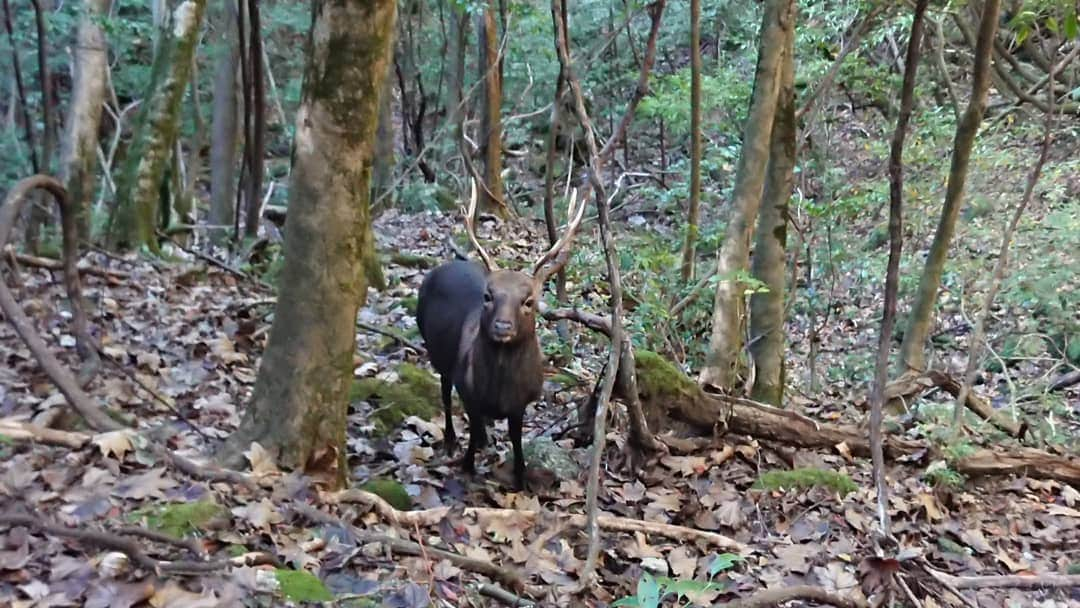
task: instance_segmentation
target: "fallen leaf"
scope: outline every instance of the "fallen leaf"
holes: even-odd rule
[[[683,579],[691,579],[696,571],[698,560],[697,556],[692,556],[686,546],[678,546],[670,551],[667,557],[667,561],[676,577]]]
[[[151,497],[164,498],[164,490],[175,487],[177,483],[173,479],[164,477],[165,468],[156,468],[139,475],[122,478],[112,491],[112,495],[124,498],[139,500]]]
[[[122,430],[100,433],[93,436],[91,440],[99,449],[102,455],[106,457],[111,457],[117,460],[123,460],[126,453],[133,449],[132,439],[135,432],[129,429],[120,429]]]

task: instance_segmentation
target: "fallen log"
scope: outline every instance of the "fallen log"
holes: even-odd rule
[[[908,372],[888,384],[885,390],[886,401],[901,399],[911,401],[931,388],[940,388],[955,398],[959,397],[961,390],[961,384],[949,374],[938,370],[930,370],[924,373]],[[965,399],[965,406],[981,418],[989,422],[1013,437],[1020,439],[1026,434],[1027,424],[1010,419],[1004,412],[994,409],[987,401],[971,391]]]

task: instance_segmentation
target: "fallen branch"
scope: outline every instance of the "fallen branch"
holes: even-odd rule
[[[415,542],[387,535],[368,532],[357,528],[340,518],[321,511],[305,503],[292,503],[292,510],[298,515],[316,523],[343,528],[349,531],[359,543],[383,543],[392,550],[409,555],[421,556],[425,553],[440,559],[444,559],[462,569],[486,576],[509,587],[519,594],[524,593],[532,597],[544,595],[541,589],[526,584],[524,578],[514,569],[500,567],[488,561],[468,557],[448,551],[421,545]]]
[[[955,576],[930,568],[925,569],[940,582],[949,584],[958,589],[1020,588],[1025,589],[1050,588],[1080,588],[1080,575],[1037,574],[1033,575],[1000,575],[978,576]]]
[[[50,258],[30,255],[16,252],[9,244],[4,251],[5,255],[10,255],[21,264],[28,266],[61,272],[64,268],[63,261]],[[115,281],[130,279],[130,272],[104,268],[80,262],[77,266],[79,273],[96,276]]]
[[[714,606],[726,608],[762,608],[778,606],[787,602],[797,600],[808,600],[841,608],[867,608],[871,605],[865,599],[854,597],[844,597],[830,592],[821,587],[807,586],[796,586],[792,587],[767,589],[748,598],[721,603]]]
[[[82,543],[123,553],[138,566],[155,574],[200,575],[222,571],[228,566],[228,562],[220,561],[209,562],[186,560],[161,561],[148,556],[135,541],[109,532],[71,528],[49,522],[30,515],[6,513],[0,515],[0,525],[28,527],[48,535],[70,538]]]
[[[885,400],[902,399],[910,401],[930,388],[940,388],[956,398],[961,396],[962,391],[960,382],[947,373],[937,370],[931,370],[925,373],[908,372],[888,384],[885,389]],[[1026,432],[1027,425],[1006,417],[1002,412],[996,410],[985,400],[969,390],[963,402],[973,413],[1014,437],[1021,439]]]
[[[424,354],[427,352],[425,347],[409,339],[400,333],[389,329],[379,327],[358,321],[357,327],[364,330],[386,336],[413,350],[419,354]]]
[[[1019,448],[1007,452],[985,449],[958,460],[953,464],[957,471],[969,476],[1006,475],[1012,474],[1041,479],[1051,479],[1070,484],[1080,488],[1080,459],[1064,457],[1033,448]]]
[[[57,430],[8,418],[0,420],[0,436],[6,437],[13,440],[26,440],[47,445],[51,445],[78,449],[82,448],[90,439],[90,435],[82,433]]]
[[[687,542],[701,540],[718,548],[743,554],[749,550],[745,545],[720,534],[686,527],[601,514],[596,518],[600,528],[607,531],[630,532],[641,532]],[[387,522],[401,526],[435,526],[448,515],[451,507],[442,507],[413,511],[399,511],[376,494],[356,489],[348,489],[323,496],[326,501],[332,503],[355,503],[370,506]],[[533,521],[541,517],[541,512],[532,510],[471,507],[464,509],[464,516],[490,518],[513,518]],[[585,514],[555,514],[557,518],[567,527],[584,528],[586,521]]]
[[[1080,370],[1075,370],[1059,377],[1052,382],[1048,389],[1051,392],[1059,391],[1077,384],[1080,384]]]

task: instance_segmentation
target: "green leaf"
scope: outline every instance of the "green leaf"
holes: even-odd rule
[[[1068,39],[1076,39],[1080,33],[1080,26],[1078,26],[1077,12],[1075,10],[1071,10],[1065,17],[1064,26],[1064,36]]]
[[[1059,30],[1058,26],[1058,22],[1056,18],[1051,16],[1046,19],[1046,25],[1047,29],[1051,31],[1052,33],[1057,34]]]
[[[731,569],[737,563],[744,560],[740,556],[729,553],[723,553],[715,556],[709,567],[708,574],[710,579],[720,572]]]
[[[660,603],[660,586],[650,573],[644,572],[637,586],[637,599],[639,608],[657,608]]]

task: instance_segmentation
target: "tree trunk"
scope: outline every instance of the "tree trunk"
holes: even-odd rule
[[[734,387],[739,357],[742,346],[742,326],[745,306],[742,284],[738,277],[748,266],[750,231],[754,224],[762,195],[779,87],[779,71],[786,33],[793,19],[793,0],[768,0],[765,7],[759,46],[759,55],[749,114],[745,124],[742,151],[737,169],[726,236],[718,254],[717,274],[720,279],[716,290],[708,355],[700,376],[700,382],[729,390]]]
[[[466,112],[463,103],[463,87],[465,80],[465,60],[467,48],[467,36],[469,21],[467,13],[458,7],[455,3],[451,3],[451,29],[450,72],[447,89],[447,119],[449,124],[453,125],[455,141],[461,141],[462,133],[462,123]]]
[[[94,193],[97,161],[98,133],[105,95],[107,43],[99,22],[107,13],[111,0],[86,0],[78,27],[74,72],[70,105],[62,141],[59,179],[65,184],[79,239],[87,241],[90,237],[90,209]]]
[[[258,236],[262,210],[262,191],[265,163],[265,112],[266,102],[262,56],[262,41],[260,13],[258,0],[248,0],[249,43],[247,57],[250,77],[251,97],[251,129],[245,136],[245,144],[248,148],[248,171],[246,177],[245,204],[245,238],[254,239]]]
[[[504,189],[502,179],[502,131],[501,120],[502,80],[499,65],[499,40],[495,17],[495,7],[491,4],[496,0],[489,0],[484,8],[479,29],[482,62],[480,64],[484,80],[483,113],[481,145],[483,151],[485,171],[484,179],[485,185],[480,194],[480,204],[482,209],[504,217],[509,213],[504,197]]]
[[[391,58],[396,2],[392,0],[346,1],[317,0],[313,5],[313,22],[301,103],[296,120],[295,155],[285,233],[285,259],[275,317],[250,404],[236,433],[229,439],[221,456],[232,463],[255,440],[272,453],[280,465],[325,476],[332,485],[346,480],[345,451],[347,396],[352,376],[356,315],[374,275],[374,246],[369,213],[370,179],[374,138],[383,83]]]
[[[686,283],[693,279],[696,259],[696,244],[698,237],[699,208],[701,185],[702,138],[701,131],[701,80],[702,62],[700,46],[700,0],[690,0],[691,36],[691,125],[690,130],[691,146],[689,198],[686,232],[681,269],[681,280]]]
[[[239,103],[237,83],[237,71],[239,64],[239,43],[235,34],[237,30],[237,16],[235,2],[225,2],[220,14],[220,23],[217,29],[221,34],[216,42],[213,110],[211,134],[211,193],[209,222],[214,228],[209,232],[214,243],[221,244],[228,238],[235,220],[234,215],[237,180],[238,132],[238,117]]]
[[[788,218],[788,203],[793,187],[796,150],[796,133],[794,87],[794,24],[785,31],[786,39],[780,70],[780,81],[776,112],[771,135],[768,170],[756,233],[752,272],[754,278],[764,283],[769,290],[764,293],[755,293],[750,300],[750,350],[755,368],[751,397],[756,400],[778,406],[782,404],[785,379],[784,368],[784,320],[786,229]]]
[[[45,21],[45,8],[40,0],[32,0],[34,10],[37,41],[37,55],[39,88],[41,96],[41,118],[43,126],[41,157],[41,170],[51,174],[54,153],[57,141],[56,126],[54,119],[55,106],[51,77],[48,65],[48,42]],[[30,208],[30,221],[27,227],[27,242],[31,251],[37,252],[40,228],[49,224],[51,219],[45,199],[38,193],[34,193],[38,200]]]
[[[148,246],[153,252],[158,249],[155,231],[157,214],[158,192],[178,134],[181,103],[192,71],[192,59],[195,51],[206,0],[183,0],[171,14],[169,24],[159,33],[160,39],[153,66],[150,86],[141,104],[138,125],[133,141],[128,149],[118,193],[117,226],[110,239],[115,246]]]
[[[952,159],[946,194],[939,222],[921,277],[918,292],[909,318],[908,327],[902,343],[902,366],[904,370],[923,371],[926,365],[925,347],[933,321],[937,293],[962,202],[972,147],[986,108],[994,41],[997,31],[1000,0],[987,0],[984,4],[975,52],[971,99],[956,129]]]

